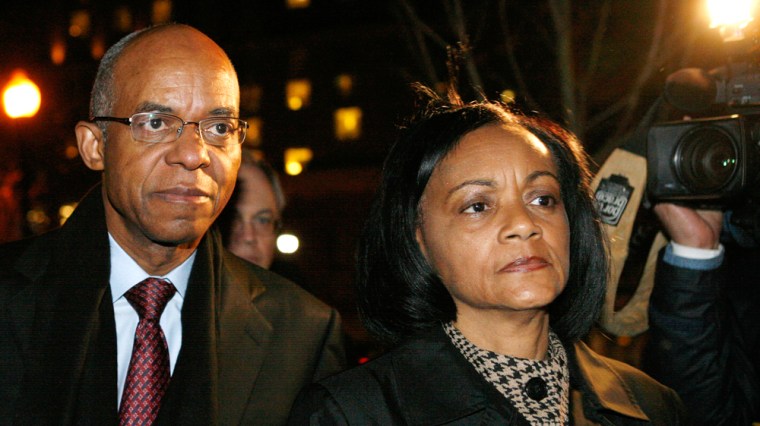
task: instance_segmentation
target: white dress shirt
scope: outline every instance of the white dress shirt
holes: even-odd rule
[[[120,405],[122,393],[129,367],[136,328],[139,320],[139,316],[124,295],[130,288],[151,276],[140,267],[119,245],[109,233],[110,251],[110,287],[113,300],[115,319],[117,343],[117,366],[118,404]],[[181,311],[191,270],[196,253],[195,251],[186,261],[164,276],[156,277],[169,280],[175,287],[177,291],[167,305],[160,319],[160,324],[167,341],[170,360],[170,371],[173,372],[182,342]]]

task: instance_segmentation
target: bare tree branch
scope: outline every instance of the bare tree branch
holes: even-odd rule
[[[586,70],[583,76],[579,78],[578,89],[579,97],[583,99],[579,103],[585,107],[589,88],[595,79],[596,71],[598,67],[603,45],[603,39],[607,29],[611,8],[611,1],[605,0],[602,4],[599,11],[599,16],[597,24],[591,43],[591,49]]]
[[[451,13],[448,13],[450,23],[459,41],[459,47],[468,77],[478,97],[482,100],[483,96],[482,91],[484,86],[476,65],[473,58],[472,49],[466,27],[466,20],[459,0],[449,0],[452,2],[449,4],[444,0],[444,4],[446,8]]]
[[[414,9],[407,0],[397,0],[401,6],[403,11],[410,22],[413,28],[417,28],[435,44],[444,50],[449,44],[439,35],[423,21],[419,18]]]
[[[414,41],[409,43],[416,46],[416,50],[419,53],[418,58],[421,62],[422,70],[427,76],[429,84],[434,85],[441,81],[439,78],[429,50],[425,40],[425,34],[436,44],[441,43],[445,49],[446,44],[440,36],[439,36],[423,22],[419,18],[414,9],[407,0],[397,0],[402,12],[410,24],[406,26]],[[410,51],[415,51],[413,47]]]
[[[642,68],[628,93],[627,102],[627,107],[622,118],[618,123],[618,127],[612,139],[614,140],[619,138],[630,129],[631,124],[635,110],[638,105],[642,89],[645,84],[652,74],[658,67],[657,59],[660,53],[661,45],[660,43],[663,36],[665,20],[665,15],[667,11],[667,0],[659,0],[651,42],[644,64]]]
[[[573,57],[572,34],[570,0],[548,0],[556,35],[555,50],[559,75],[560,90],[563,112],[568,127],[582,138],[583,136],[582,128],[577,121],[577,108],[576,92]]]
[[[514,48],[514,39],[511,34],[508,17],[506,10],[506,0],[498,0],[498,8],[499,20],[504,39],[504,43],[506,50],[508,63],[513,74],[519,93],[524,99],[529,108],[540,111],[542,109],[531,93],[525,81],[524,75],[515,55]]]

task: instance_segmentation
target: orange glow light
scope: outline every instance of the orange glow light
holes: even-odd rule
[[[12,118],[31,117],[39,111],[41,103],[41,94],[37,85],[28,78],[23,71],[18,70],[13,73],[10,81],[6,86],[3,92],[3,103],[4,109],[7,115]]]

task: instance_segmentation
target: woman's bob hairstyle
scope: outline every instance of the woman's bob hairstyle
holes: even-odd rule
[[[484,126],[494,124],[524,129],[536,136],[550,150],[558,170],[561,194],[570,227],[570,270],[565,290],[549,307],[551,327],[565,343],[575,342],[587,333],[600,312],[608,274],[608,258],[604,235],[589,185],[591,178],[587,157],[575,136],[549,120],[517,113],[499,103],[486,101],[464,104],[453,91],[446,101],[420,84],[415,87],[424,104],[411,119],[390,151],[384,163],[382,179],[359,242],[357,269],[357,290],[359,311],[367,329],[385,343],[395,344],[405,337],[435,324],[455,320],[457,312],[452,298],[421,252],[415,237],[420,217],[420,201],[429,179],[437,166],[457,145],[464,135]]]

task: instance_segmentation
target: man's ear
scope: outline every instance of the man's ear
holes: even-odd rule
[[[75,127],[75,131],[79,153],[85,164],[89,168],[96,171],[100,171],[104,169],[104,156],[103,135],[101,130],[95,123],[84,121],[79,121]]]

